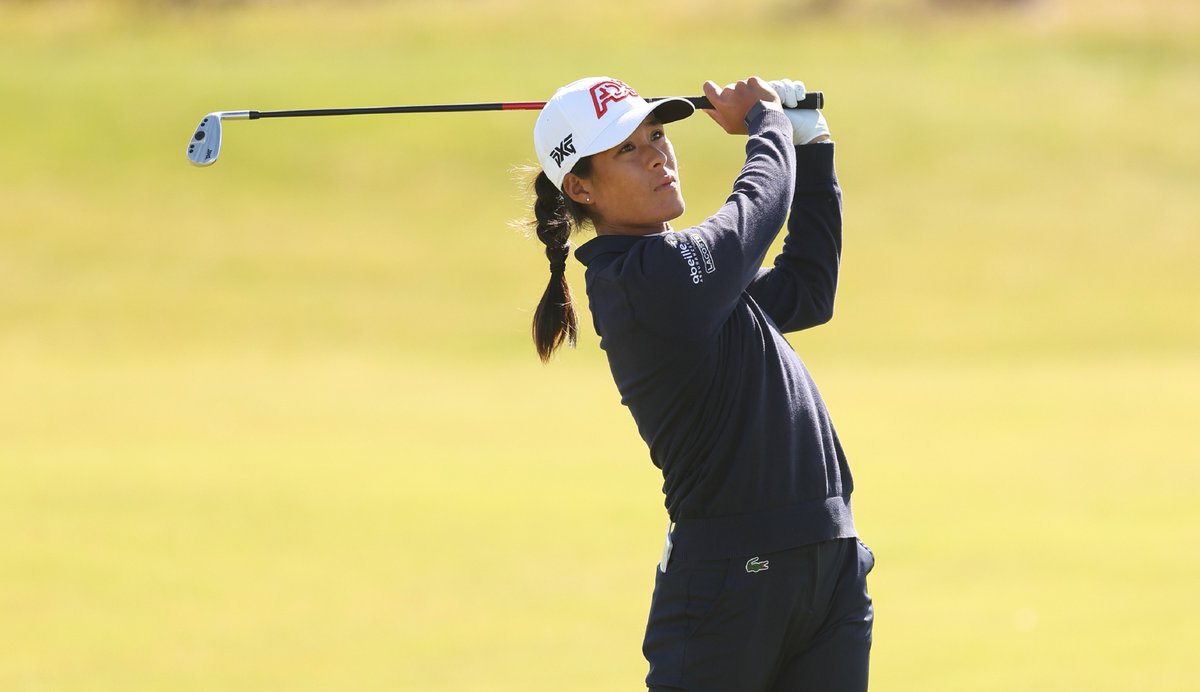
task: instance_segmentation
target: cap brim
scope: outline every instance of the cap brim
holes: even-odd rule
[[[630,110],[603,130],[588,144],[580,148],[579,154],[581,158],[599,153],[618,145],[634,132],[651,112],[663,123],[674,122],[688,117],[694,113],[696,107],[684,98],[673,97],[666,99],[654,101]]]
[[[654,112],[664,124],[684,119],[692,115],[696,109],[692,102],[680,97],[673,97],[650,102]]]

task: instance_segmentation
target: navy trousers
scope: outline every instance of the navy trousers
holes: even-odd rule
[[[773,553],[726,560],[671,561],[665,573],[658,569],[643,651],[651,667],[645,683],[652,690],[685,690],[689,692],[860,692],[867,691],[870,647],[872,642],[873,608],[865,580],[874,565],[874,557],[864,544],[851,537]]]

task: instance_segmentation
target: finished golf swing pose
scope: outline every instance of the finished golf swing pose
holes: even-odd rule
[[[542,110],[533,132],[541,171],[535,181],[535,226],[550,263],[550,282],[534,316],[533,339],[544,361],[563,343],[574,343],[576,318],[565,276],[571,233],[588,222],[598,234],[574,252],[583,265],[590,310],[618,390],[664,479],[665,504],[672,524],[658,569],[643,647],[650,669],[645,683],[651,689],[725,692],[866,690],[874,615],[865,580],[875,559],[858,539],[851,510],[852,476],[823,401],[805,366],[782,334],[819,325],[831,319],[841,247],[841,195],[832,164],[834,150],[823,115],[813,110],[784,110],[806,96],[801,82],[748,79],[722,88],[704,83],[710,116],[729,134],[748,134],[745,163],[722,207],[695,227],[673,231],[669,223],[685,212],[677,162],[663,125],[690,116],[695,106],[680,98],[648,103],[622,81],[596,76],[560,88]],[[785,221],[788,231],[772,268],[761,265]]]

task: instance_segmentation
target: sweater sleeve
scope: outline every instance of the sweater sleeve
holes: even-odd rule
[[[657,334],[675,340],[703,339],[715,333],[737,305],[740,296],[757,276],[773,240],[781,230],[791,204],[795,166],[795,149],[791,142],[791,125],[785,114],[760,102],[746,115],[749,137],[746,146],[746,161],[727,200],[717,212],[698,225],[679,232],[669,232],[649,238],[627,257],[621,279],[638,321]]]
[[[796,147],[797,166],[796,187],[782,251],[775,259],[773,267],[761,269],[748,290],[751,296],[772,319],[781,332],[793,332],[824,323],[832,319],[842,240],[842,199],[834,169],[834,144],[819,143]]]

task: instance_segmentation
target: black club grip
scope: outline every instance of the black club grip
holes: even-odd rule
[[[818,110],[823,108],[824,104],[824,99],[823,92],[817,91],[815,92],[808,92],[804,98],[800,101],[796,107],[798,109]],[[705,96],[697,97],[683,97],[692,103],[697,109],[712,109],[712,105]]]

